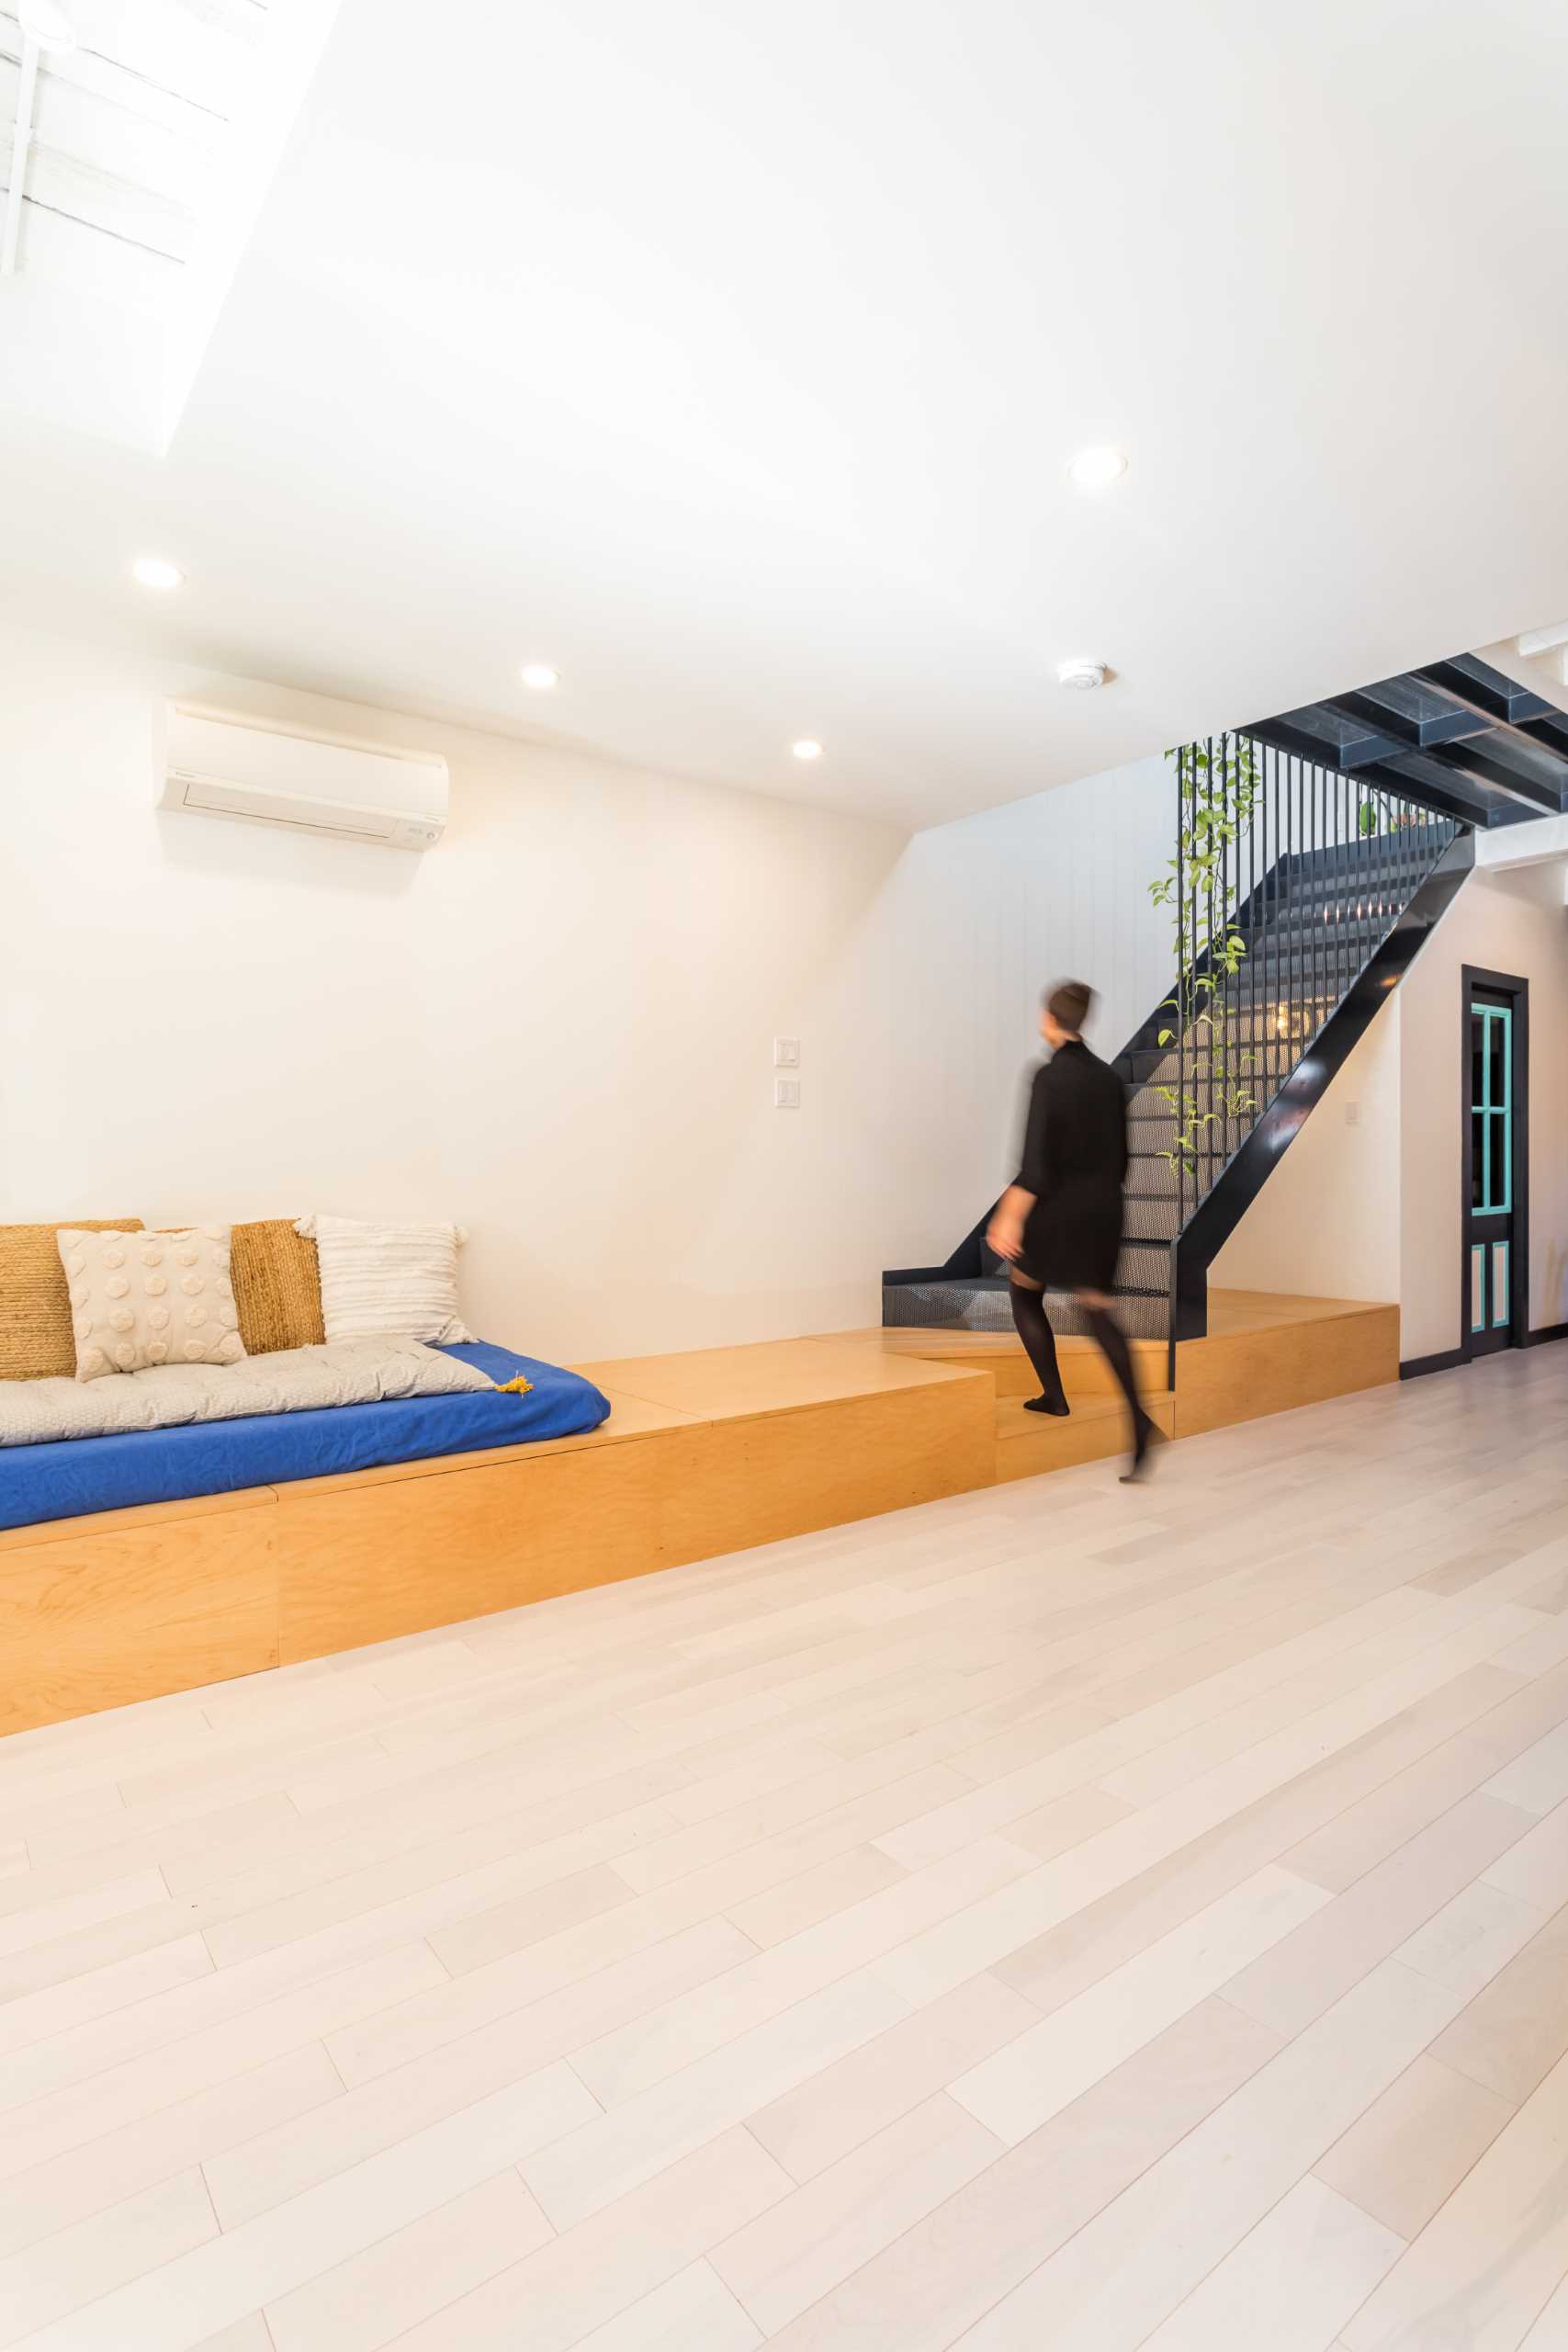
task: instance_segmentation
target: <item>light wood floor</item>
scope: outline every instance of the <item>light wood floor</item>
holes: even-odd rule
[[[1137,1491],[1097,1464],[11,1739],[0,1758],[0,2343],[57,2352],[1563,2352],[1568,2306],[1568,1346],[1193,1438]]]

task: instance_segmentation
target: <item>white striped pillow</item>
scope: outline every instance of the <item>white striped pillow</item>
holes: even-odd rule
[[[465,1341],[472,1338],[457,1313],[457,1249],[465,1236],[452,1224],[400,1224],[365,1222],[313,1215],[298,1220],[296,1232],[316,1242],[320,1267],[323,1324],[328,1343],[392,1334],[427,1341]]]

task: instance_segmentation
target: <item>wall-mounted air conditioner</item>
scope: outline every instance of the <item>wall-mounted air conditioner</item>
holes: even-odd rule
[[[169,703],[165,714],[160,806],[417,851],[429,849],[443,837],[448,805],[448,771],[444,758],[290,730],[189,705]]]

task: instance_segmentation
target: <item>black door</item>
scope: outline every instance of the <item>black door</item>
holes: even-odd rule
[[[1465,981],[1464,1134],[1465,1143],[1462,1298],[1464,1351],[1472,1357],[1526,1343],[1528,1227],[1525,1210],[1528,1174],[1524,1125],[1526,984],[1466,969]]]

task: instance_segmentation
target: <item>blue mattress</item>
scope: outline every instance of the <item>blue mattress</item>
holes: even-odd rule
[[[607,1418],[611,1407],[602,1392],[581,1376],[481,1341],[442,1351],[502,1382],[524,1373],[534,1385],[529,1394],[478,1392],[267,1415],[150,1431],[0,1449],[0,1531],[144,1503],[180,1499],[587,1432]]]

